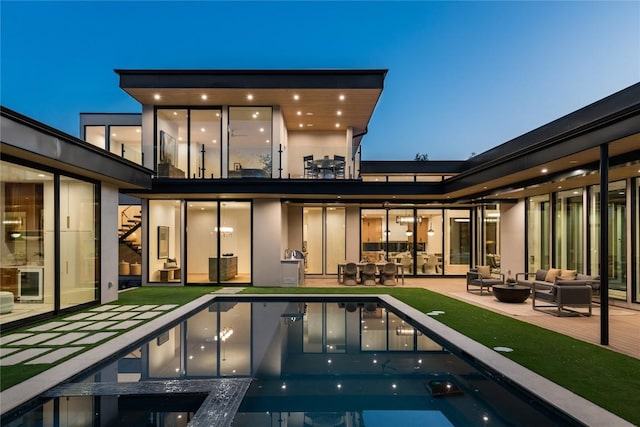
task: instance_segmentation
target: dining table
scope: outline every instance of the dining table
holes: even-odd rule
[[[344,283],[344,269],[348,261],[342,261],[337,264],[337,268],[338,282],[340,284]],[[396,267],[396,276],[400,276],[402,285],[404,285],[404,273],[405,273],[403,264],[397,262],[393,262]],[[385,261],[379,261],[374,263],[376,266],[379,273],[380,273],[387,262]],[[369,263],[366,262],[355,262],[360,274],[365,265]]]
[[[324,179],[331,179],[335,178],[336,174],[336,170],[343,168],[345,163],[344,160],[339,160],[331,158],[327,157],[317,159],[313,160],[313,164],[315,165],[318,170],[318,174],[319,178]]]

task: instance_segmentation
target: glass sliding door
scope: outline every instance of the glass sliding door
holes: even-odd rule
[[[345,244],[346,228],[346,209],[342,207],[304,207],[303,212],[303,249],[306,259],[306,274],[337,274],[337,264],[345,260],[346,254]]]
[[[251,251],[251,202],[220,202],[220,219],[218,231],[218,235],[220,240],[220,256],[218,261],[219,283],[231,282],[251,283],[251,266],[252,262]]]
[[[390,209],[388,212],[388,219],[387,228],[383,236],[387,235],[387,246],[388,260],[402,264],[406,275],[412,275],[414,270],[415,263],[413,246],[414,240],[414,213],[413,209]]]
[[[482,206],[482,222],[481,222],[483,241],[483,253],[484,259],[482,263],[484,265],[489,265],[492,271],[500,272],[500,214],[499,205]]]
[[[444,269],[446,275],[460,275],[464,274],[468,271],[470,264],[471,236],[470,211],[466,210],[445,210],[446,227],[445,242],[446,250],[444,260]]]
[[[368,262],[374,262],[386,259],[386,233],[382,233],[386,228],[386,211],[383,209],[361,209],[361,259]]]
[[[531,197],[527,199],[527,247],[528,259],[527,264],[528,272],[532,273],[539,269],[550,269],[550,253],[551,231],[550,222],[551,218],[550,201],[550,196],[547,194]]]
[[[229,150],[228,154],[229,178],[258,177],[264,177],[271,178],[272,174],[272,107],[229,107]]]
[[[124,158],[139,164],[142,164],[142,141],[141,126],[109,126],[109,151]]]
[[[553,268],[574,269],[580,272],[584,271],[583,246],[584,248],[583,213],[583,189],[574,189],[556,193],[556,200],[555,247]]]
[[[439,209],[417,209],[417,217],[421,219],[417,228],[417,237],[418,245],[416,253],[416,257],[418,265],[417,274],[432,275],[436,274],[440,275],[444,273],[443,258],[443,211]]]
[[[96,194],[96,185],[69,177],[60,176],[60,257],[59,261],[60,281],[60,308],[62,309],[97,300],[98,296],[98,262],[97,211],[99,204]]]
[[[640,178],[634,178],[632,186],[635,200],[634,205],[634,223],[632,229],[635,229],[634,238],[635,242],[634,246],[635,260],[634,264],[635,266],[635,278],[633,302],[640,302]]]
[[[187,204],[187,230],[186,235],[187,257],[187,283],[213,283],[217,282],[217,275],[212,273],[216,273],[214,269],[210,269],[210,262],[216,263],[218,256],[218,242],[216,230],[218,222],[218,201],[189,201]]]
[[[607,226],[608,244],[608,279],[610,296],[615,298],[626,299],[627,283],[626,246],[627,239],[626,224],[626,181],[617,181],[608,184],[608,222]],[[601,247],[600,238],[601,221],[600,208],[601,189],[599,185],[590,187],[590,209],[589,222],[590,244],[589,252],[590,262],[590,275],[601,275],[599,247]]]
[[[149,200],[148,205],[148,274],[149,282],[181,282],[183,267],[181,257],[181,224],[182,220],[181,209],[181,202],[177,200]]]

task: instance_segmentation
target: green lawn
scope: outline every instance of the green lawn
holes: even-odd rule
[[[590,344],[505,316],[424,289],[374,288],[246,288],[243,294],[389,294],[423,312],[441,310],[446,313],[432,318],[491,348],[498,345],[512,347],[514,351],[503,355],[606,409],[635,424],[640,426],[640,360]],[[163,287],[145,287],[121,293],[117,304],[183,304],[219,288],[203,287],[182,287],[178,293],[175,288]],[[1,367],[2,389],[32,376],[51,366],[46,365],[39,370],[25,371],[24,367]]]

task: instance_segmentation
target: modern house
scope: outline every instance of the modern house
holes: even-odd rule
[[[387,70],[117,70],[121,88],[141,104],[141,114],[81,114],[80,141],[3,108],[2,113],[2,142],[3,268],[3,291],[5,265],[24,261],[15,254],[33,252],[25,239],[35,227],[46,250],[42,279],[44,295],[55,301],[48,312],[63,309],[65,257],[75,252],[66,250],[64,206],[84,206],[63,197],[67,171],[77,181],[90,180],[83,203],[109,210],[80,223],[82,228],[92,223],[101,266],[92,275],[95,293],[81,300],[87,303],[114,299],[117,265],[122,276],[140,275],[141,285],[189,285],[296,286],[307,276],[335,276],[342,260],[396,259],[408,277],[460,277],[476,264],[490,265],[508,275],[552,266],[598,275],[605,254],[610,303],[640,309],[640,83],[464,161],[367,161],[364,140],[382,91]],[[42,194],[48,187],[39,172],[50,173],[52,201],[28,210],[16,208],[14,185],[38,184]],[[64,142],[97,158],[93,160],[75,155],[63,162],[59,152]],[[607,226],[601,231],[601,199],[606,202]],[[305,254],[302,262],[288,259],[292,249]],[[13,170],[29,169],[33,174],[9,174]],[[15,230],[26,231],[16,241]],[[6,125],[14,128],[12,135],[5,132]]]

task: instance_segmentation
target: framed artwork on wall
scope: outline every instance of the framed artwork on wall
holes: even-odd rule
[[[176,152],[176,139],[172,136],[164,131],[160,131],[159,163],[166,164],[176,164],[174,163]]]
[[[169,258],[169,232],[170,228],[167,226],[158,226],[158,259]]]

